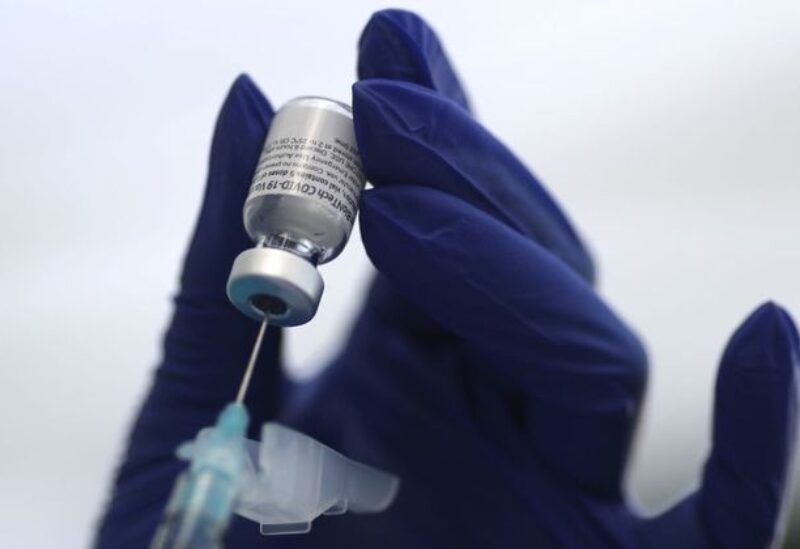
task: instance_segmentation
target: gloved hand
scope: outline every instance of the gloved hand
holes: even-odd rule
[[[279,357],[280,331],[271,327],[247,400],[255,431],[263,421],[279,419],[356,459],[402,476],[402,486],[395,504],[384,514],[319,518],[307,536],[261,538],[256,525],[238,518],[231,527],[227,547],[416,548],[554,547],[763,548],[774,538],[794,441],[799,337],[788,314],[771,302],[760,307],[736,331],[723,355],[717,382],[712,449],[699,490],[658,518],[642,518],[626,504],[621,484],[646,382],[646,356],[638,339],[594,293],[592,260],[563,213],[532,174],[470,115],[464,92],[432,31],[412,13],[385,10],[372,17],[360,40],[359,81],[352,90],[356,132],[367,176],[376,188],[363,193],[360,222],[366,251],[379,271],[342,354],[314,381],[295,386],[282,377]],[[215,131],[205,200],[186,260],[173,318],[164,342],[164,357],[134,427],[112,498],[98,534],[97,547],[144,547],[149,543],[181,464],[173,457],[176,446],[210,423],[234,393],[258,326],[229,305],[224,286],[233,258],[250,243],[242,227],[241,209],[273,110],[250,80],[242,76],[234,85],[222,109]]]

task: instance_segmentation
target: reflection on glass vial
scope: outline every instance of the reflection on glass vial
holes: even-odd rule
[[[341,251],[348,238],[356,216],[358,198],[365,181],[355,141],[351,110],[344,104],[323,98],[305,97],[288,102],[276,115],[271,125],[244,208],[245,227],[253,240],[266,246],[288,249],[317,263],[323,263],[332,259]]]

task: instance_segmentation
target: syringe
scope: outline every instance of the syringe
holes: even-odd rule
[[[249,422],[249,416],[243,404],[244,399],[268,324],[265,316],[262,322],[235,401],[225,407],[207,436],[193,443],[188,451],[184,449],[182,457],[190,459],[189,469],[178,477],[166,509],[151,546],[152,549],[215,549],[221,546],[221,541],[228,526],[238,492],[240,478],[246,466],[247,455],[243,443]]]
[[[245,513],[271,531],[294,532],[302,522],[308,527],[313,518],[351,500],[357,509],[381,511],[393,497],[398,481],[389,475],[359,466],[310,438],[284,427],[270,427],[270,437],[295,441],[295,446],[261,445],[276,458],[287,457],[282,470],[257,471],[255,485],[274,486],[276,482],[287,489],[283,492],[239,494],[241,478],[250,471],[243,439],[250,421],[243,402],[267,325],[294,326],[308,322],[316,313],[325,283],[316,267],[335,258],[343,249],[356,219],[358,200],[366,181],[359,157],[351,109],[345,104],[319,97],[304,97],[291,100],[272,119],[243,209],[244,227],[256,246],[241,253],[234,262],[227,285],[228,298],[244,315],[263,321],[235,401],[223,409],[215,425],[201,433],[195,441],[178,449],[179,456],[191,461],[188,470],[179,476],[153,543],[152,549],[218,548],[237,502],[243,503]],[[291,484],[293,471],[299,471],[298,478],[322,479],[324,463],[326,484],[333,499],[320,500],[320,494]],[[282,498],[281,505],[268,507],[251,504],[278,495]],[[360,485],[379,488],[380,499],[370,498],[371,490],[358,491]],[[291,454],[298,445],[314,450],[306,455]],[[313,462],[308,456],[327,456]],[[367,477],[381,481],[358,481]]]

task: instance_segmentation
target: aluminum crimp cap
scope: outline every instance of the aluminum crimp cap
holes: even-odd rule
[[[324,283],[317,269],[312,263],[293,253],[279,248],[257,247],[242,252],[234,261],[227,285],[227,293],[230,300],[241,312],[250,317],[260,321],[266,316],[271,324],[279,326],[294,326],[306,323],[315,315],[324,287]]]

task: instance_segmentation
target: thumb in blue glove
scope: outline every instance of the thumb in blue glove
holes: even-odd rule
[[[185,464],[174,457],[177,444],[194,438],[201,428],[211,425],[224,405],[233,399],[258,328],[257,324],[240,313],[228,302],[225,286],[233,259],[251,243],[241,222],[242,207],[273,112],[268,102],[247,76],[241,76],[234,83],[219,114],[212,144],[204,200],[184,264],[173,315],[163,341],[163,358],[155,372],[151,388],[134,423],[122,464],[118,470],[113,495],[97,532],[96,547],[133,548],[148,546],[160,518],[176,477]],[[282,375],[278,362],[280,347],[280,331],[270,328],[253,377],[246,403],[251,414],[252,438],[256,438],[261,424],[274,416],[280,406]],[[246,540],[260,542],[257,528],[242,531]]]

